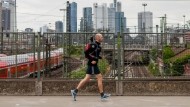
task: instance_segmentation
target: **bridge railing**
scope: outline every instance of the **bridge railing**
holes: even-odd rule
[[[70,79],[81,78],[85,75],[86,65],[87,60],[85,59],[84,54],[85,45],[89,42],[89,38],[97,33],[43,33],[45,34],[38,33],[16,32],[6,32],[0,33],[0,50],[1,54],[0,61],[0,75],[6,75],[6,78],[22,78],[27,77],[34,78],[38,77],[38,79],[43,78],[43,79],[50,78]],[[100,68],[103,72],[105,78],[113,79],[130,78],[151,78],[173,76],[181,77],[185,75],[189,75],[189,63],[188,56],[189,52],[188,44],[186,41],[187,36],[185,34],[173,33],[169,33],[165,34],[161,33],[124,33],[120,35],[117,35],[113,33],[102,33],[104,37],[104,40],[102,44],[102,55],[105,60],[100,60]],[[172,51],[172,57],[165,60],[165,52],[164,48],[167,44],[169,46],[168,50]],[[181,62],[177,65],[177,60],[185,60],[183,63]],[[60,54],[57,58],[53,56]],[[2,62],[6,60],[6,64]],[[55,52],[59,52],[58,54]]]

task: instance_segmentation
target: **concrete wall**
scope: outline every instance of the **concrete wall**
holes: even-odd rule
[[[109,80],[105,80],[104,83],[104,89],[106,93],[110,93],[113,95],[142,95],[182,95],[189,96],[190,94],[190,79],[186,79],[180,80],[176,79],[170,80],[167,79],[151,80],[142,79],[144,80],[137,79],[139,80],[134,79],[130,79],[130,80],[119,81]],[[79,82],[78,80],[45,80],[38,82],[35,80],[31,80],[17,79],[15,80],[0,80],[0,95],[51,95],[57,95],[55,96],[64,95],[62,96],[70,95],[70,90],[77,86]],[[81,90],[79,91],[78,95],[99,95],[99,94],[96,81],[91,81]]]

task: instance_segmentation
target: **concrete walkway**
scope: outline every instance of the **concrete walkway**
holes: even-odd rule
[[[79,96],[77,97],[77,101],[72,101],[72,100],[71,96],[0,96],[0,107],[190,107],[190,97],[182,96],[112,96],[106,101],[102,102],[99,97],[100,96]]]

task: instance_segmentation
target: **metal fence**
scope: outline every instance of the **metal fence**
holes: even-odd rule
[[[0,38],[0,78],[38,78],[38,80],[42,79],[57,78],[66,78],[64,79],[80,78],[84,77],[86,68],[86,63],[87,61],[84,56],[84,49],[86,44],[89,43],[90,36],[95,36],[96,33],[43,33],[45,34],[37,33],[25,33],[22,32],[18,33],[1,33]],[[189,77],[190,73],[189,54],[190,54],[189,45],[185,38],[185,34],[173,33],[169,33],[165,34],[161,33],[120,33],[116,34],[112,33],[102,33],[104,40],[102,44],[102,52],[103,60],[99,60],[99,66],[101,71],[105,78],[110,79],[114,79],[141,78],[174,77],[180,78]]]

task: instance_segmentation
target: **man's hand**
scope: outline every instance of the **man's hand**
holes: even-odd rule
[[[96,61],[93,61],[90,63],[95,64],[96,64]]]

